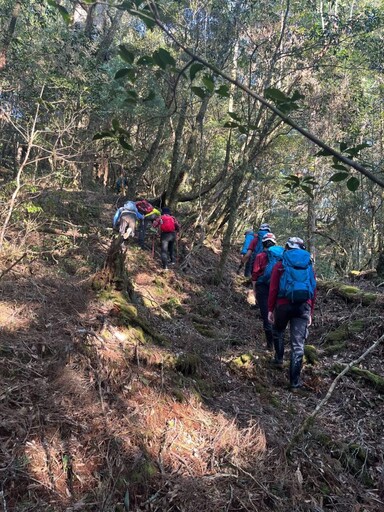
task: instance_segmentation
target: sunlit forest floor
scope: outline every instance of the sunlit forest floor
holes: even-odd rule
[[[91,193],[60,193],[43,196],[39,202],[50,220],[37,223],[35,229],[22,236],[15,231],[9,234],[9,257],[1,262],[0,273],[9,268],[27,245],[33,249],[19,263],[1,277],[0,392],[0,466],[1,478],[0,509],[5,512],[50,511],[195,511],[312,511],[363,512],[384,510],[383,422],[384,404],[383,343],[340,381],[328,401],[300,436],[294,437],[310,413],[314,410],[346,363],[356,359],[384,333],[383,287],[369,281],[352,283],[368,292],[363,298],[354,289],[346,298],[339,295],[337,283],[321,283],[303,371],[308,392],[293,395],[288,388],[288,365],[281,371],[270,368],[258,311],[250,308],[251,292],[244,278],[236,275],[239,254],[235,250],[228,261],[223,284],[213,285],[211,277],[220,255],[219,244],[204,242],[201,247],[193,246],[193,232],[181,232],[176,267],[166,273],[161,271],[157,244],[152,258],[152,239],[143,252],[133,240],[127,244],[126,266],[131,286],[129,300],[123,291],[94,289],[94,275],[102,267],[113,234],[110,228],[115,198]]]

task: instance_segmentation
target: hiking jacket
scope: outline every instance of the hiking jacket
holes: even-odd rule
[[[288,298],[282,297],[278,297],[279,287],[280,283],[280,279],[284,271],[281,260],[273,267],[271,278],[268,300],[268,312],[273,312],[277,306],[284,304],[290,304],[291,302]],[[314,297],[315,298],[305,301],[310,305],[311,309],[311,315],[312,317],[315,304],[316,296],[316,290],[315,288]]]
[[[248,250],[249,246],[253,239],[255,235],[253,232],[252,232],[245,234],[245,239],[242,247],[240,252],[241,252],[242,255],[246,254],[247,250]]]
[[[251,251],[252,254],[256,248],[256,247],[258,243],[259,236],[256,234],[254,234],[254,238],[251,241],[249,246],[248,247],[248,251]]]
[[[252,281],[256,283],[257,279],[263,275],[265,270],[268,263],[268,257],[266,251],[263,251],[257,255],[253,266],[252,275]]]

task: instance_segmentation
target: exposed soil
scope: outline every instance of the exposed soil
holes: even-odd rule
[[[307,342],[318,350],[313,365],[308,359],[302,372],[309,390],[301,394],[292,394],[288,388],[288,366],[281,371],[270,368],[258,311],[250,308],[251,295],[243,277],[237,276],[238,255],[235,251],[228,262],[224,282],[218,286],[209,283],[220,254],[219,243],[194,246],[191,233],[184,232],[178,248],[178,264],[167,273],[160,271],[158,252],[153,259],[150,249],[143,251],[131,240],[127,246],[126,267],[134,293],[92,289],[93,276],[102,266],[113,233],[104,226],[109,226],[113,211],[113,199],[88,193],[60,201],[60,220],[28,235],[27,242],[39,248],[34,256],[29,254],[0,280],[1,297],[0,372],[0,472],[2,480],[0,507],[4,512],[49,511],[194,511],[316,511],[359,512],[384,510],[383,419],[384,406],[383,343],[358,366],[380,377],[376,379],[350,372],[339,383],[315,420],[297,440],[294,435],[324,396],[343,365],[355,359],[384,334],[383,289],[370,282],[353,284],[375,294],[368,306],[360,299],[344,299],[320,283],[314,322]],[[83,209],[98,203],[102,208],[86,218],[73,206],[81,201]],[[13,254],[1,262],[1,273],[17,259],[17,235]]]

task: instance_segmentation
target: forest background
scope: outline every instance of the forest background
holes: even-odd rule
[[[203,228],[208,237],[223,239],[223,251],[216,277],[220,281],[231,242],[241,238],[243,228],[269,221],[281,244],[290,234],[304,237],[316,260],[318,274],[328,276],[377,267],[383,251],[383,43],[384,9],[381,1],[265,1],[151,2],[129,1],[121,3],[105,2],[1,1],[1,116],[0,166],[2,185],[2,225],[0,244],[3,248],[8,227],[17,221],[23,237],[34,229],[41,218],[49,214],[40,197],[45,189],[91,189],[97,180],[111,190],[123,170],[130,181],[127,192],[132,199],[142,195],[187,216],[190,226]]]

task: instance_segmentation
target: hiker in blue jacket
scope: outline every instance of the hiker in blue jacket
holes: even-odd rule
[[[253,239],[254,239],[255,235],[253,228],[249,228],[245,230],[244,235],[245,237],[243,245],[240,252],[243,257],[246,254],[250,244]],[[244,277],[250,277],[252,272],[252,270],[251,259],[248,259],[245,264],[244,271]],[[239,270],[242,269],[240,265]]]
[[[304,351],[304,346],[308,333],[308,328],[311,324],[316,296],[316,279],[310,253],[306,251],[303,240],[298,237],[290,237],[286,244],[282,260],[275,265],[272,272],[268,302],[268,318],[273,327],[275,356],[271,364],[277,368],[283,368],[284,346],[284,332],[289,322],[290,326],[290,340],[291,348],[290,371],[290,389],[294,392],[304,386],[300,376]]]
[[[256,256],[252,272],[252,283],[255,291],[256,301],[260,309],[260,313],[263,320],[263,326],[265,334],[267,346],[267,350],[273,350],[273,339],[272,326],[268,319],[268,299],[271,275],[274,265],[281,260],[284,248],[276,245],[276,239],[274,233],[268,233],[263,236],[262,241],[263,251]]]
[[[130,237],[135,237],[135,232],[136,220],[142,220],[144,217],[138,210],[134,201],[127,201],[124,205],[117,210],[114,216],[113,221],[113,228],[118,231],[125,241]]]

